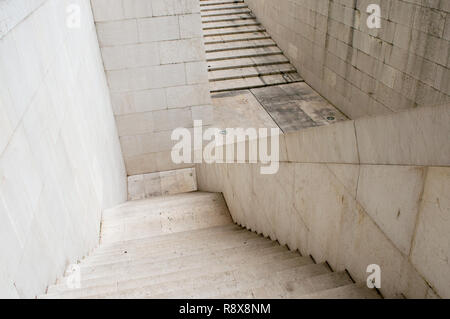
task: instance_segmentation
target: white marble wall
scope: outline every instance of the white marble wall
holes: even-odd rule
[[[126,174],[104,73],[90,4],[88,0],[60,0],[26,1],[7,0],[1,2],[1,21],[8,23],[1,29],[0,50],[0,290],[0,297],[21,297],[30,298],[45,291],[47,285],[54,282],[62,273],[67,265],[86,255],[98,242],[99,226],[102,209],[111,207],[126,200],[127,193]],[[76,4],[80,6],[81,28],[71,29],[66,27],[67,4]]]
[[[106,73],[111,93],[113,106],[128,174],[137,175],[176,169],[190,165],[176,165],[171,161],[170,154],[174,142],[170,138],[173,129],[180,127],[193,128],[193,120],[203,120],[204,125],[210,124],[212,115],[205,51],[203,42],[199,0],[91,0]]]
[[[327,261],[336,270],[347,269],[355,280],[365,283],[367,277],[366,268],[369,264],[381,265],[381,291],[385,297],[432,298],[439,297],[450,298],[450,224],[450,145],[447,140],[450,135],[450,105],[426,107],[390,115],[365,118],[287,134],[280,139],[281,151],[280,170],[276,175],[261,175],[259,164],[231,164],[197,165],[198,187],[201,191],[223,192],[233,218],[238,223],[300,251],[303,255],[312,255],[317,262]]]

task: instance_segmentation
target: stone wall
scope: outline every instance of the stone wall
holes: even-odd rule
[[[0,277],[0,297],[33,297],[44,292],[47,285],[54,282],[62,273],[67,265],[84,256],[98,244],[101,211],[126,200],[126,174],[104,73],[89,0],[63,0],[25,1],[7,0],[0,3],[0,131]],[[66,26],[68,4],[80,5],[80,28],[70,29]]]
[[[92,0],[93,8],[104,64],[111,93],[113,106],[128,174],[135,175],[174,169],[192,165],[173,165],[170,154],[173,143],[171,137],[172,130],[179,127],[193,128],[193,119],[203,120],[204,125],[210,124],[212,112],[205,53],[202,35],[199,0]]]
[[[198,188],[203,191],[223,192],[234,221],[246,227],[298,250],[304,255],[312,255],[316,262],[327,261],[335,271],[347,269],[355,280],[364,284],[368,275],[366,271],[368,264],[378,264],[381,268],[381,292],[386,297],[430,298],[439,297],[450,298],[450,196],[450,145],[447,140],[450,135],[450,104],[404,111],[392,114],[363,118],[322,127],[307,129],[281,136],[280,143],[280,171],[275,175],[260,175],[260,164],[197,164]]]
[[[387,0],[245,0],[261,22],[296,67],[306,82],[351,118],[394,112],[409,108],[442,104],[450,101],[450,1]],[[379,4],[381,8],[381,29],[369,29],[366,22],[368,17],[367,8],[369,4]]]

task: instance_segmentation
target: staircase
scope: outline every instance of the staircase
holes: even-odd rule
[[[293,83],[302,81],[295,68],[283,54],[277,45],[256,18],[243,0],[232,1],[228,0],[200,0],[201,12],[209,74],[211,93],[256,88],[274,85]]]
[[[334,272],[325,264],[315,264],[312,258],[291,251],[275,242],[244,229],[233,223],[222,195],[215,193],[194,192],[129,202],[104,212],[102,221],[100,246],[78,264],[81,275],[79,287],[69,288],[66,277],[49,287],[46,295],[40,298],[380,298],[376,292],[353,283],[347,272]]]

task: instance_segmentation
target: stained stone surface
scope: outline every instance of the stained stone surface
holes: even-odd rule
[[[346,116],[329,103],[310,87],[305,82],[251,89],[251,92],[284,132],[296,131],[301,129],[335,123],[340,121],[347,120]]]

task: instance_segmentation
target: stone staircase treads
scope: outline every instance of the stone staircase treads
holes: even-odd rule
[[[218,12],[223,10],[238,9],[242,9],[247,8],[249,7],[245,4],[239,4],[235,5],[229,4],[220,4],[222,5],[218,5],[204,6],[201,10],[202,13],[207,12]]]
[[[380,299],[381,297],[375,290],[356,284],[351,284],[345,286],[318,292],[301,296],[298,298],[305,299]]]
[[[200,0],[200,6],[202,7],[207,6],[211,6],[229,4],[233,4],[231,5],[237,4],[241,4],[245,2],[242,0]]]
[[[305,295],[316,297],[315,293],[323,292],[326,296],[341,295],[369,297],[373,295],[362,288],[353,288],[335,292],[337,287],[346,287],[353,284],[346,273],[333,273],[326,264],[317,264],[309,257],[304,257],[269,239],[246,230],[234,224],[228,216],[223,221],[223,225],[216,225],[216,218],[222,219],[226,205],[221,194],[196,192],[128,202],[105,212],[101,232],[102,240],[99,247],[79,263],[81,285],[77,288],[72,288],[67,285],[67,277],[58,280],[56,284],[48,288],[46,295],[39,297],[48,299],[59,298],[215,298],[263,297],[268,298],[297,298]],[[123,228],[121,236],[114,235],[118,230],[107,225],[122,225],[124,221],[132,221],[137,224],[148,225],[148,222],[166,211],[170,217],[181,211],[190,212],[189,220],[201,219],[207,222],[198,224],[193,229],[175,226],[175,224],[185,225],[186,219],[173,218],[170,222],[174,230],[165,234],[162,222],[158,232],[154,226],[142,229],[142,237],[134,240],[135,227]],[[204,212],[208,213],[210,218],[204,217]]]
[[[101,247],[96,251],[96,255],[87,257],[86,259],[95,260],[115,255],[139,253],[140,250],[144,249],[148,249],[148,245],[152,244],[152,251],[156,252],[165,251],[168,246],[176,244],[179,249],[190,249],[185,242],[187,239],[196,244],[195,248],[199,249],[205,246],[211,246],[217,243],[218,244],[225,245],[229,243],[233,243],[237,241],[250,239],[256,237],[245,232],[241,229],[238,231],[233,231],[223,232],[218,230],[209,235],[199,236],[195,234],[191,236],[185,235],[191,232],[179,233],[175,233],[184,235],[168,241],[160,242],[153,242],[153,237],[147,238],[144,240],[134,241],[130,241],[126,244],[120,247],[106,248]],[[178,249],[173,252],[176,253]]]
[[[202,18],[206,55],[209,73],[210,89],[212,93],[246,89],[259,88],[274,85],[303,81],[295,69],[250,10],[243,12],[229,11],[246,4],[242,1],[205,1],[201,0],[200,4],[202,9]],[[210,15],[205,15],[206,11]]]
[[[202,22],[205,34],[205,45],[211,93],[218,93],[232,91],[249,90],[261,106],[284,133],[315,126],[327,125],[348,119],[343,114],[305,84],[295,68],[266,31],[251,32],[248,28],[255,27],[265,28],[263,25],[253,26],[242,26],[246,23],[258,23],[257,17],[250,11],[243,14],[234,12],[217,16],[202,16]],[[234,4],[238,5],[240,1]],[[231,34],[222,34],[227,32]],[[268,99],[263,97],[267,95]]]
[[[175,249],[168,249],[172,246],[168,245],[153,248],[155,247],[149,245],[135,249],[127,249],[115,254],[110,254],[96,255],[90,258],[83,260],[84,267],[99,266],[106,264],[110,264],[113,259],[115,264],[124,263],[132,261],[138,261],[143,263],[147,261],[152,261],[153,259],[166,260],[177,258],[189,258],[193,256],[206,253],[213,249],[217,251],[220,251],[233,248],[246,247],[257,247],[264,243],[261,237],[245,236],[245,232],[242,232],[240,236],[235,238],[235,240],[224,243],[219,242],[208,245],[203,244],[200,242],[190,241],[188,242],[196,247],[188,247],[188,245],[179,245],[179,248]],[[175,245],[178,243],[174,243],[171,245]]]
[[[234,13],[229,14],[225,16],[206,16],[202,18],[202,21],[205,26],[207,26],[211,23],[216,22],[221,22],[239,20],[245,20],[249,19],[252,20],[256,20],[256,18],[249,10],[248,12]]]
[[[223,21],[204,23],[203,26],[204,24],[203,30],[219,29],[223,29],[236,27],[253,26],[258,26],[261,24],[255,20],[257,19],[235,19],[237,20],[227,21]]]
[[[314,293],[319,291],[331,289],[353,283],[345,272],[335,273],[331,272],[329,269],[319,268],[323,272],[319,272],[301,280],[282,280],[270,278],[271,279],[265,281],[263,285],[260,284],[259,287],[252,288],[252,295],[256,298],[264,299],[285,298],[294,299],[301,296]],[[318,265],[310,265],[309,268],[320,266]],[[303,267],[299,267],[300,270]]]
[[[206,37],[204,40],[205,40],[205,44],[207,47],[210,45],[221,43],[241,42],[246,41],[250,41],[267,39],[271,39],[271,38],[267,32],[253,32],[255,33],[247,34],[240,34],[222,35]]]

